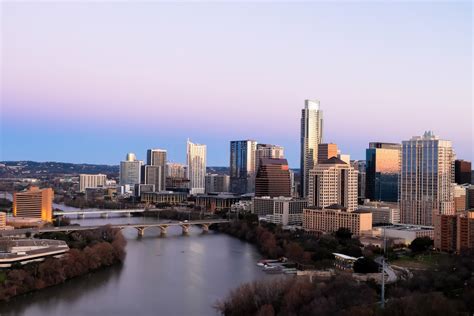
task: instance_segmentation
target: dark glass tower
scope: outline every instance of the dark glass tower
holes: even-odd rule
[[[400,144],[386,143],[372,142],[366,150],[366,186],[365,197],[371,200],[396,202],[398,200],[398,179],[400,171],[400,152],[401,148]]]
[[[290,174],[287,161],[286,159],[280,159],[262,158],[260,164],[256,177],[256,187],[255,196],[259,197],[263,196],[276,197],[284,196],[285,197],[291,197],[291,183]]]

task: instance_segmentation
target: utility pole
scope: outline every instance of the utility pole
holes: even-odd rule
[[[384,278],[385,262],[386,245],[386,241],[385,226],[383,229],[383,248],[382,267],[382,275],[381,294],[381,306],[382,310],[384,308],[385,298],[385,276]]]

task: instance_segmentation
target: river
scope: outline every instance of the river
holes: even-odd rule
[[[244,282],[271,277],[260,270],[256,263],[260,257],[254,246],[221,233],[211,232],[204,235],[199,227],[192,227],[188,236],[183,236],[180,227],[169,227],[167,237],[159,237],[159,228],[146,229],[144,238],[138,238],[136,229],[126,228],[123,232],[127,240],[127,255],[123,265],[106,269],[68,281],[63,284],[15,298],[6,303],[0,303],[0,315],[59,315],[63,316],[92,315],[217,315],[213,305],[217,300],[222,299],[234,288]],[[113,217],[106,219],[86,218],[72,221],[84,225],[90,225],[111,223],[156,222],[155,218],[130,217]]]

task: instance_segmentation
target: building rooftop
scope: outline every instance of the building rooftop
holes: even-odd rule
[[[340,159],[336,157],[332,157],[326,160],[322,160],[324,161],[319,162],[319,164],[344,164],[346,165],[347,163]]]

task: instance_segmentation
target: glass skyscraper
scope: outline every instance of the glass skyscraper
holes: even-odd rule
[[[301,123],[301,139],[300,174],[301,175],[300,196],[304,198],[308,195],[309,179],[309,171],[313,169],[318,162],[318,145],[322,143],[323,125],[323,114],[321,110],[319,101],[305,100],[305,106],[302,110]]]
[[[379,201],[398,202],[398,181],[400,170],[400,158],[401,144],[387,143],[371,142],[368,149],[366,149],[366,178],[365,197],[371,200]]]
[[[242,194],[254,192],[255,188],[256,163],[256,152],[257,142],[253,140],[243,140],[239,141],[230,141],[230,191],[238,194]]]

